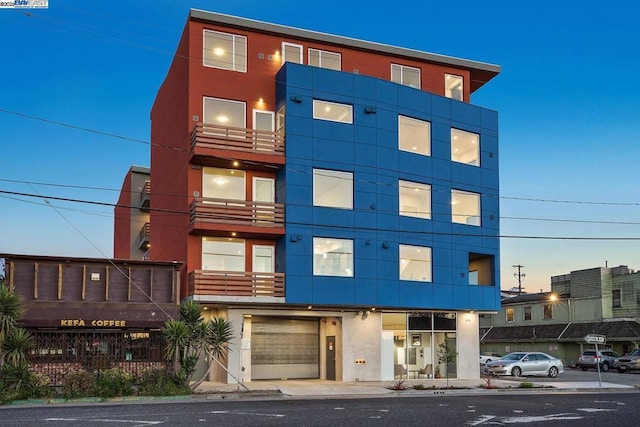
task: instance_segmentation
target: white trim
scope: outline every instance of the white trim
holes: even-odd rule
[[[317,52],[318,52],[318,67],[321,68],[330,69],[332,68],[329,68],[323,67],[322,62],[323,52],[324,54],[337,55],[339,58],[339,64],[340,66],[339,71],[343,70],[342,69],[341,53],[324,50],[315,48],[308,48],[307,64],[312,66],[311,61],[311,55],[312,51]]]
[[[282,50],[282,54],[281,56],[283,65],[286,62],[285,47],[286,46],[296,47],[299,48],[299,53],[300,51],[299,58],[299,62],[297,63],[303,64],[303,45],[296,44],[287,42],[282,42],[282,47],[281,45]]]
[[[254,176],[252,180],[252,199],[254,202],[275,203],[275,180],[272,178],[260,177]],[[265,181],[270,183],[272,192],[270,201],[257,200],[256,188],[256,181]]]
[[[252,272],[263,273],[275,273],[275,247],[270,245],[252,245]],[[257,272],[256,267],[256,248],[265,248],[269,249],[271,258],[271,271],[261,272]]]
[[[207,99],[232,103],[243,104],[243,128],[246,128],[246,124],[247,120],[246,115],[246,102],[227,99],[207,96],[203,96],[202,118],[202,122],[212,125],[216,123],[209,123],[205,121],[206,116],[205,107]]]
[[[445,73],[445,97],[456,100],[463,101],[464,101],[464,77],[459,75],[447,73]],[[461,87],[460,91],[461,97],[460,99],[452,97],[448,92],[450,91],[449,86],[447,82],[448,78],[455,78],[455,79],[460,81],[461,83]]]
[[[314,99],[313,102],[313,117],[314,119],[330,121],[341,123],[349,124],[353,124],[353,106],[349,104],[339,103],[333,102]],[[324,107],[328,109],[333,105],[341,108],[345,108],[345,116],[348,112],[348,117],[344,117],[336,119],[329,118],[323,115],[319,115],[316,107]]]
[[[403,65],[399,64],[391,63],[390,74],[390,81],[394,82],[393,81],[393,66],[398,67],[400,71],[400,82],[396,82],[396,83],[407,86],[412,87],[404,83],[404,70],[413,70],[418,72],[418,87],[415,89],[421,89],[421,68],[417,67]]]
[[[248,57],[247,53],[248,47],[248,40],[246,36],[229,33],[226,32],[208,29],[203,29],[202,63],[204,67],[221,69],[231,71],[241,72],[246,73],[248,68]],[[206,44],[206,32],[212,33],[223,34],[221,35],[231,36],[232,40],[232,49],[231,56],[232,60],[231,67],[219,67],[212,65],[206,64],[205,48]],[[236,59],[236,40],[239,38],[244,39],[244,55],[245,61],[244,66],[244,70],[237,69],[235,61]]]
[[[267,114],[271,116],[271,127],[270,131],[274,132],[275,130],[275,113],[272,111],[265,110],[253,109],[252,116],[253,129],[256,130],[256,122],[257,122],[256,118],[257,114]]]

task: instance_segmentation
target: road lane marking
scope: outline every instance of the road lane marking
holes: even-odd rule
[[[500,422],[507,424],[525,423],[542,422],[556,421],[573,420],[577,420],[582,419],[585,417],[569,413],[562,413],[560,414],[554,414],[538,416],[526,416],[512,417],[500,418]]]
[[[476,426],[487,422],[495,418],[496,418],[496,416],[490,415],[482,415],[477,419],[473,421],[470,421],[466,423],[467,425]]]
[[[248,415],[257,416],[272,417],[281,418],[287,416],[284,414],[279,414],[257,413],[250,412],[234,411],[211,411],[211,414],[221,414],[242,415]]]
[[[138,424],[151,425],[164,424],[164,421],[155,421],[133,420],[126,420],[104,419],[80,418],[46,418],[45,421],[84,421],[93,422],[116,423],[125,423]]]

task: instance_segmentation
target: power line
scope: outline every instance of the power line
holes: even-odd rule
[[[477,237],[481,238],[486,237],[524,239],[563,240],[588,240],[635,241],[640,240],[640,237],[591,237],[553,236],[499,235],[475,233],[453,233],[429,231],[400,230],[366,227],[356,227],[357,230],[366,230],[379,232],[432,235]],[[83,203],[95,205],[125,208],[139,210],[140,206],[126,205],[113,203],[92,201],[77,199],[16,192],[0,190],[0,194],[7,194],[20,196],[54,200],[77,203]],[[287,224],[294,225],[308,226],[313,225],[320,228],[354,230],[354,227],[334,225],[315,224],[300,222],[288,221]],[[190,211],[183,211],[171,209],[150,208],[148,210],[177,215],[190,215]],[[223,215],[208,215],[208,218],[226,217]]]
[[[633,226],[640,225],[640,222],[627,221],[597,220],[566,218],[516,217],[518,216],[501,216],[497,217],[502,220],[530,221],[568,223],[596,224],[615,225],[628,225]],[[30,185],[37,185],[50,186],[64,188],[85,189],[118,192],[121,190],[111,188],[60,184],[31,181],[0,179],[0,182],[22,183]],[[177,198],[188,198],[189,194],[154,193],[154,195],[174,197]],[[417,216],[424,215],[430,216],[435,215],[441,215],[441,213],[433,212],[432,210],[424,211],[418,210],[414,212]],[[380,185],[397,188],[391,184],[381,183],[363,180],[354,180],[354,182],[361,182],[371,184]],[[387,210],[377,209],[378,212],[389,213],[398,213],[394,210]],[[448,191],[431,189],[431,192],[449,193]],[[136,193],[135,191],[126,189],[121,192],[132,194]],[[413,187],[399,184],[399,188],[413,189]],[[313,172],[297,170],[300,173],[310,174]],[[354,211],[367,211],[369,210],[353,208]],[[304,206],[296,204],[288,203],[289,206]],[[403,216],[414,216],[412,215],[400,215]],[[339,177],[335,179],[346,179]],[[456,216],[456,214],[451,215]]]

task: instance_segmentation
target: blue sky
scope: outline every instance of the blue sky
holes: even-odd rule
[[[524,264],[524,288],[530,292],[549,289],[549,277],[584,268],[621,264],[640,269],[640,84],[640,35],[636,21],[640,8],[636,1],[624,0],[610,7],[595,1],[572,2],[542,1],[530,2],[495,1],[419,2],[394,10],[393,3],[369,1],[259,1],[237,0],[232,2],[155,0],[94,2],[50,0],[48,10],[0,10],[0,192],[0,252],[94,257],[113,256],[113,208],[105,206],[42,199],[5,193],[24,193],[115,204],[124,175],[132,164],[149,166],[150,110],[156,93],[167,72],[190,7],[501,65],[502,73],[472,96],[472,103],[500,112],[501,240],[502,289],[517,285],[511,265]]]

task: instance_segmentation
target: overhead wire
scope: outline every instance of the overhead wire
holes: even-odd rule
[[[627,240],[631,241],[640,240],[640,237],[586,237],[582,236],[578,237],[566,236],[525,236],[476,233],[443,232],[374,228],[358,226],[356,229],[383,232],[402,233],[426,235],[444,235],[478,237],[513,238],[532,239],[567,240]],[[61,197],[15,192],[0,190],[0,194],[19,195],[17,196],[40,198],[47,200],[56,200],[60,201],[105,206],[126,208],[139,210],[141,206],[112,203]],[[190,215],[192,211],[184,211],[173,209],[154,208],[150,207],[149,210],[176,215]],[[349,227],[336,225],[314,224],[317,228],[340,229],[349,229],[353,231],[354,227]],[[225,214],[211,214],[203,216],[210,219],[227,218]],[[287,221],[288,224],[295,225],[308,226],[312,224],[303,222]]]
[[[507,199],[544,202],[563,203],[588,204],[605,205],[636,206],[640,205],[640,203],[612,202],[577,201],[546,199],[540,199],[517,197],[498,196],[502,199]],[[97,130],[75,126],[69,126],[61,122],[50,121],[48,123],[71,127],[79,130],[91,132],[105,136],[119,138],[119,139],[142,143],[150,145],[154,145],[147,141],[133,138],[123,137],[121,135],[111,134],[107,132],[95,131]],[[552,221],[572,221],[574,222],[581,221],[597,223],[615,223],[608,221],[601,222],[599,221],[575,220],[548,219]],[[163,148],[175,149],[188,152],[188,150],[176,147],[162,145]],[[10,112],[28,118],[40,119],[41,118],[30,117],[24,114],[15,112]],[[533,218],[525,218],[528,220],[547,220],[547,219]],[[521,219],[517,218],[501,217],[501,219]],[[109,40],[122,42],[122,40],[118,40],[114,38]],[[100,32],[93,35],[101,36]],[[298,172],[308,173],[308,171],[300,171]],[[486,195],[489,197],[496,197],[493,195]],[[187,56],[186,59],[194,59]],[[202,59],[199,56],[195,59]],[[627,225],[629,223],[621,223]],[[200,31],[199,32],[195,35],[199,35]],[[47,121],[46,119],[42,121]],[[431,190],[435,191],[439,190]]]

